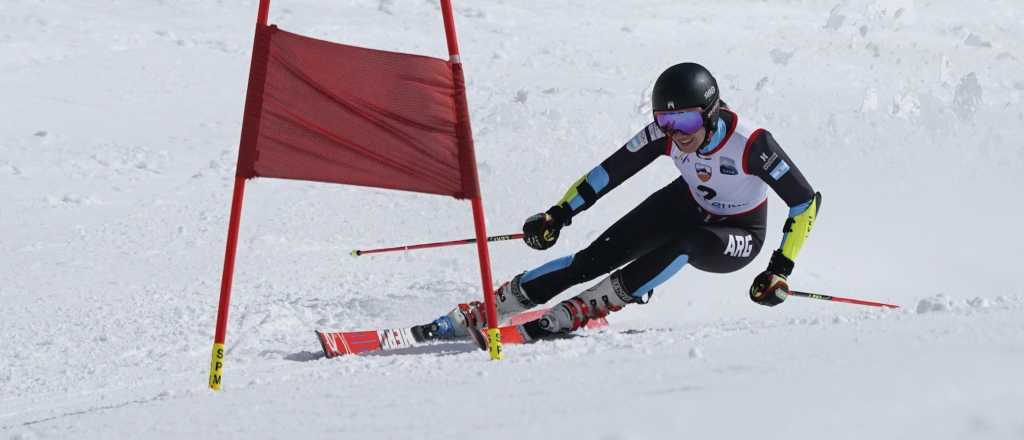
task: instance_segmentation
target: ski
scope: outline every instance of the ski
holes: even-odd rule
[[[413,333],[413,328],[403,328],[384,329],[360,331],[316,331],[317,336],[325,355],[328,359],[342,355],[351,354],[358,354],[375,351],[390,351],[424,345],[425,341],[417,340]]]
[[[458,340],[446,339],[434,339],[424,334],[423,326],[407,327],[354,331],[326,330],[316,330],[315,332],[325,355],[328,359],[344,355],[356,355],[370,352],[391,351],[423,346],[436,342],[450,342]],[[548,310],[540,309],[520,313],[509,318],[507,325],[499,327],[503,343],[516,344],[522,344],[532,342],[523,338],[523,335],[517,332],[516,327],[537,320]],[[597,328],[607,326],[607,321],[603,318],[590,320],[585,328]],[[479,345],[486,342],[477,341],[474,334],[472,339]]]
[[[539,324],[540,316],[544,314],[542,312],[535,315],[533,320],[506,325],[499,327],[500,339],[502,344],[517,345],[530,344],[541,341],[576,338],[583,335],[567,332],[552,333],[541,328]],[[487,351],[489,343],[486,333],[486,328],[471,334],[474,343],[482,350]],[[589,320],[582,328],[593,329],[607,327],[607,320],[602,317]]]

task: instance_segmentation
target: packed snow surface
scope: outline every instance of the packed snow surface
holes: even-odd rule
[[[745,118],[769,128],[824,199],[818,222],[790,280],[793,288],[900,304],[898,311],[795,298],[771,309],[750,303],[745,290],[779,240],[786,207],[774,194],[770,199],[769,246],[753,264],[731,275],[714,275],[687,268],[657,290],[652,302],[610,316],[611,327],[574,339],[505,348],[506,360],[494,362],[468,344],[446,344],[406,353],[323,359],[313,329],[362,329],[420,324],[481,293],[476,257],[471,246],[351,258],[350,250],[471,237],[470,206],[450,198],[355,187],[267,179],[248,182],[239,246],[222,393],[206,387],[257,0],[3,0],[0,11],[0,439],[217,438],[548,438],[1023,439],[1024,430],[1024,286],[1021,282],[1024,164],[1024,8],[1018,0],[992,0],[979,7],[955,0],[711,1],[455,1],[489,232],[515,233],[526,216],[547,209],[574,182],[650,121],[649,89],[663,68],[683,60],[699,61],[717,74],[724,99]],[[438,3],[420,0],[273,0],[269,20],[290,31],[336,42],[445,58],[446,53]],[[583,247],[638,202],[678,175],[669,160],[659,160],[574,220],[553,249],[538,253],[515,241],[491,244],[496,282]]]

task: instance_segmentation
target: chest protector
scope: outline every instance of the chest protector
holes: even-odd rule
[[[746,154],[750,142],[756,138],[758,128],[747,126],[733,113],[735,124],[729,128],[721,141],[705,154],[697,153],[683,153],[673,141],[668,151],[698,205],[708,213],[719,216],[728,216],[746,213],[766,202],[768,186],[760,177],[745,172]]]

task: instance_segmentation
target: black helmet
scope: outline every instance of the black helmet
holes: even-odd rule
[[[652,106],[653,112],[667,111],[695,107],[701,107],[705,126],[709,134],[714,132],[719,116],[719,112],[721,105],[718,85],[716,80],[708,70],[699,64],[686,62],[674,65],[665,70],[657,79],[652,89]]]

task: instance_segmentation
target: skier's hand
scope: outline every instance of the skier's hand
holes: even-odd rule
[[[562,227],[570,223],[569,218],[568,209],[559,205],[554,205],[547,212],[536,214],[527,218],[523,226],[524,240],[528,246],[538,250],[544,250],[549,248],[555,244],[557,240]]]
[[[789,290],[787,278],[792,272],[794,265],[793,261],[788,258],[777,249],[773,254],[767,270],[758,275],[754,280],[749,290],[750,298],[756,303],[768,306],[774,306],[783,302],[789,294]]]
[[[760,274],[754,279],[749,292],[751,300],[759,304],[770,306],[774,306],[783,302],[789,294],[789,288],[785,277],[766,270]]]

